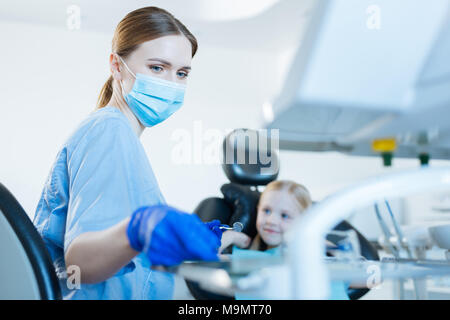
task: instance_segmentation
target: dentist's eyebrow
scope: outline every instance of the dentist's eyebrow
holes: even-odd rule
[[[151,58],[146,60],[151,61],[157,61],[162,63],[168,66],[172,66],[173,65],[169,62],[165,60],[158,58]],[[182,69],[191,70],[191,67],[187,66],[183,66],[185,67],[179,68]]]

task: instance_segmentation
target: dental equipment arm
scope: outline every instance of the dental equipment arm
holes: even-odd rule
[[[377,219],[384,235],[385,244],[386,244],[391,252],[397,259],[401,257],[400,256],[398,249],[392,244],[390,240],[392,235],[391,234],[388,227],[382,217],[379,210],[378,204],[375,203],[374,207]]]
[[[397,240],[399,247],[399,249],[402,248],[406,251],[409,259],[413,259],[413,256],[409,247],[405,240],[399,224],[398,223],[387,200],[385,202],[387,208],[396,232],[397,236]],[[427,296],[426,291],[426,282],[422,280],[417,279],[413,279],[414,289],[416,299],[426,299]],[[401,257],[397,257],[397,259],[399,258]]]

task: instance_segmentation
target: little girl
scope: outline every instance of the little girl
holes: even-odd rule
[[[232,231],[226,231],[222,237],[222,244],[219,250],[220,253],[231,244],[252,250],[264,251],[277,249],[282,242],[284,233],[292,223],[293,219],[297,217],[312,205],[312,201],[309,192],[305,187],[292,181],[280,180],[269,183],[260,197],[257,208],[257,213],[256,228],[258,232],[253,241],[245,234]],[[233,252],[239,248],[233,247]]]
[[[283,180],[270,182],[261,195],[257,207],[257,217],[256,224],[257,234],[252,241],[246,234],[233,231],[225,231],[222,237],[222,244],[219,250],[219,253],[233,243],[233,246],[231,259],[241,258],[260,257],[266,255],[276,255],[280,254],[280,246],[283,241],[283,236],[292,224],[293,220],[307,210],[312,204],[310,193],[304,186],[291,181]],[[331,299],[348,299],[346,289],[342,283],[332,283],[331,294]],[[236,295],[236,300],[244,297]],[[240,249],[239,247],[244,248],[249,249]]]

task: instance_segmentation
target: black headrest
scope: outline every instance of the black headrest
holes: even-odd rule
[[[230,182],[247,185],[266,185],[277,178],[279,171],[278,144],[278,137],[265,130],[236,129],[226,136],[223,143],[222,167]]]

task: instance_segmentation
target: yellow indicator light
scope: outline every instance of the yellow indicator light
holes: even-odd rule
[[[395,138],[387,138],[383,139],[377,139],[373,140],[372,145],[372,147],[373,151],[378,152],[383,152],[381,153],[389,152],[393,152],[396,148],[396,142]]]

